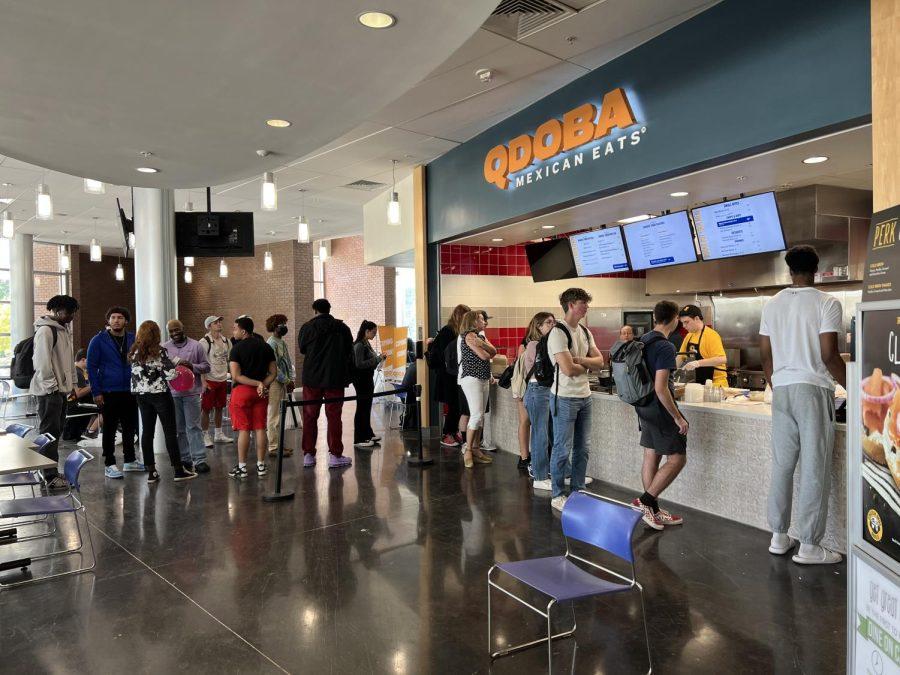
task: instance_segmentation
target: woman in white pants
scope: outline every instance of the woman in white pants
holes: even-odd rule
[[[462,449],[466,468],[471,468],[475,463],[488,464],[492,463],[492,459],[481,451],[481,440],[485,411],[488,399],[489,381],[491,376],[490,361],[498,352],[485,337],[480,336],[479,332],[484,330],[484,319],[481,313],[476,311],[469,311],[463,317],[460,327],[460,335],[458,339],[459,384],[463,391],[469,408],[470,414],[466,432],[466,442]]]

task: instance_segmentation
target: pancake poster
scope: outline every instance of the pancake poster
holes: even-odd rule
[[[863,301],[891,300],[900,297],[900,247],[897,240],[900,235],[900,206],[893,207],[873,214],[869,231],[867,256],[864,274]]]
[[[861,449],[862,511],[857,517],[863,517],[862,533],[865,540],[894,559],[900,562],[900,309],[872,310],[863,313],[861,368]]]

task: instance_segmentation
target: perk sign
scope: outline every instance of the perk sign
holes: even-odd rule
[[[869,232],[867,257],[864,278],[863,301],[891,300],[900,297],[900,247],[898,247],[898,221],[900,221],[900,206],[895,206],[889,209],[873,214]]]

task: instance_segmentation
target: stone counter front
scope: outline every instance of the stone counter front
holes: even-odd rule
[[[707,407],[698,405],[682,405],[682,411],[690,425],[686,467],[671,486],[663,493],[662,500],[690,507],[768,531],[766,507],[771,461],[771,415],[767,406],[740,408],[733,411],[722,405]],[[636,495],[643,491],[640,478],[641,452],[637,419],[633,408],[614,396],[593,393],[591,451],[587,475],[634,490]],[[831,473],[832,485],[824,546],[842,552],[846,552],[846,425],[836,425],[835,444]],[[491,438],[500,449],[518,454],[517,437],[518,414],[516,404],[508,390],[491,387]]]

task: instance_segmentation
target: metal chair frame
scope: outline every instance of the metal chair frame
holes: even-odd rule
[[[572,613],[572,628],[553,635],[551,623],[553,606],[560,604],[552,598],[543,611],[498,584],[490,577],[498,565],[494,564],[488,572],[488,650],[492,659],[502,657],[546,642],[548,653],[548,673],[552,673],[552,641],[573,636],[577,627],[575,612],[575,600],[569,601]],[[547,636],[492,652],[493,647],[491,593],[492,588],[496,589],[520,603],[546,619],[547,627]],[[585,559],[571,552],[568,537],[565,537],[566,545],[565,558],[581,562],[596,570],[609,574],[625,582],[621,592],[637,589],[640,593],[642,616],[648,660],[648,674],[652,672],[652,661],[649,643],[649,633],[646,618],[643,587],[636,579],[634,560],[632,555],[630,578],[606,567]],[[578,492],[594,499],[599,499],[629,508],[634,508],[629,504],[584,490]],[[531,589],[543,594],[539,589]]]

